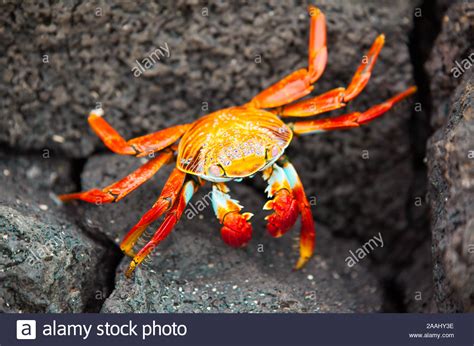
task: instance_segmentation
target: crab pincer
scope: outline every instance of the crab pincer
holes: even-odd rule
[[[252,227],[248,220],[254,215],[250,213],[245,213],[241,214],[238,212],[233,211],[228,213],[224,216],[223,223],[221,230],[221,236],[224,242],[229,245],[233,247],[241,247],[246,245],[250,241],[252,233]]]
[[[265,210],[273,210],[273,213],[264,218],[268,221],[267,226],[267,230],[271,236],[278,238],[288,231],[289,231],[296,221],[299,213],[297,202],[293,196],[292,191],[285,188],[283,188],[275,193],[275,197],[271,200],[267,201],[263,208]]]
[[[227,193],[229,190],[225,184],[221,183],[213,185],[212,196],[212,203],[216,215],[222,225],[221,232],[221,236],[225,243],[233,247],[241,247],[246,245],[250,241],[252,234],[252,226],[248,220],[254,215],[251,213],[240,213],[242,207],[237,200],[232,199]]]

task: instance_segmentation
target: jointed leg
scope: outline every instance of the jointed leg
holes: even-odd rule
[[[173,155],[172,150],[165,150],[130,174],[121,180],[110,185],[101,190],[99,189],[93,189],[88,191],[76,193],[60,195],[59,198],[63,201],[67,201],[77,199],[92,203],[104,203],[117,202],[148,180],[165,164],[169,162]]]
[[[354,76],[344,94],[344,102],[348,102],[357,96],[367,84],[369,80],[374,66],[377,58],[385,42],[385,36],[382,34],[377,37],[369,51],[367,55],[367,61],[364,60],[359,66]]]
[[[314,221],[311,210],[311,207],[308,201],[302,184],[293,166],[286,157],[282,157],[280,160],[293,192],[293,194],[297,202],[298,208],[301,215],[300,247],[300,256],[295,267],[296,270],[302,268],[313,255],[315,246],[315,230]]]
[[[326,26],[324,14],[320,10],[313,6],[309,6],[309,13],[311,17],[310,26],[308,69],[301,69],[294,72],[270,87],[261,92],[251,100],[250,105],[257,108],[272,108],[287,104],[309,94],[313,89],[312,84],[316,82],[324,71],[327,61],[326,30]]]
[[[132,139],[127,141],[111,126],[103,118],[103,109],[96,109],[91,111],[88,121],[93,130],[109,149],[118,154],[129,155],[136,155],[139,157],[145,156],[161,150],[169,146],[178,140],[191,125],[192,124],[179,125],[172,127],[150,134]]]
[[[358,127],[363,124],[368,122],[378,117],[390,109],[396,103],[416,92],[416,87],[411,87],[405,91],[378,105],[373,106],[366,111],[361,113],[360,112],[356,112],[330,118],[297,122],[288,124],[295,134],[306,134],[354,127]]]
[[[224,242],[233,247],[238,247],[245,246],[250,241],[252,233],[252,227],[248,220],[254,215],[250,213],[240,213],[242,207],[237,200],[232,199],[227,193],[229,190],[223,183],[213,184],[212,197],[212,204],[216,215],[222,225],[221,231],[221,235]]]
[[[150,224],[156,220],[173,206],[177,197],[181,191],[187,173],[185,173],[176,168],[175,168],[165,184],[159,197],[150,210],[148,210],[138,222],[127,234],[124,238],[120,246],[121,250],[127,255],[132,257],[136,254],[133,253],[133,247],[139,238]]]
[[[268,210],[273,210],[275,211],[264,219],[268,220],[267,227],[268,232],[274,237],[280,237],[292,227],[296,221],[299,214],[297,202],[293,195],[292,188],[284,171],[281,167],[276,164],[263,171],[263,178],[267,181],[268,185],[266,192],[268,193],[268,197],[274,197],[264,205],[263,209]]]
[[[167,213],[163,222],[157,230],[152,238],[134,257],[126,273],[129,278],[135,269],[153,250],[159,243],[167,237],[179,220],[187,204],[193,195],[197,188],[196,184],[193,180],[189,180],[184,185],[175,203]]]
[[[329,91],[321,95],[291,104],[284,105],[271,112],[283,117],[294,116],[300,117],[311,116],[337,109],[344,107],[346,103],[358,96],[363,89],[367,84],[370,78],[374,66],[378,56],[384,44],[384,35],[379,35],[374,42],[367,55],[356,71],[347,89],[343,88],[337,88]]]

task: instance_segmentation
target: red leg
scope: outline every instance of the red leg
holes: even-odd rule
[[[312,5],[309,5],[308,10],[310,17],[310,29],[308,63],[308,70],[311,83],[315,83],[320,78],[323,73],[327,63],[327,59],[328,55],[327,50],[327,44],[326,23],[324,14],[319,9]]]
[[[299,215],[299,211],[296,199],[294,197],[290,183],[283,169],[275,164],[263,172],[263,179],[266,180],[268,184],[266,191],[268,193],[268,197],[274,197],[264,205],[263,209],[275,211],[271,215],[264,217],[268,221],[267,226],[267,231],[274,237],[280,237],[288,231],[295,223]]]
[[[293,116],[298,117],[303,117],[315,115],[341,108],[345,106],[344,99],[345,88],[336,88],[318,96],[294,103],[282,106],[272,110],[271,112],[281,117],[289,117]]]
[[[356,112],[330,118],[297,122],[288,124],[295,134],[307,134],[354,127],[358,127],[362,124],[366,123],[378,117],[393,107],[393,105],[416,92],[416,87],[410,87],[409,89],[378,105],[373,106],[363,113]]]
[[[310,26],[308,69],[303,69],[297,70],[275,84],[266,89],[253,98],[249,105],[258,108],[274,108],[289,103],[307,95],[313,90],[312,84],[319,79],[325,68],[327,61],[326,30],[326,26],[324,14],[320,10],[313,6],[309,6],[309,13],[311,17]]]
[[[212,197],[212,204],[216,215],[222,225],[221,232],[221,236],[225,243],[233,247],[241,247],[246,245],[250,241],[252,233],[252,227],[248,220],[254,215],[250,213],[240,213],[242,207],[239,202],[231,198],[227,193],[229,190],[223,183],[213,184]]]
[[[311,207],[308,201],[302,184],[293,166],[285,156],[280,161],[282,162],[283,168],[288,179],[298,206],[299,211],[301,215],[300,247],[300,256],[295,266],[295,270],[302,268],[313,255],[315,246],[315,230],[314,221],[311,210]]]
[[[130,277],[133,272],[136,268],[154,249],[159,243],[167,237],[179,220],[187,204],[197,188],[197,186],[193,180],[190,180],[185,183],[175,203],[167,213],[163,222],[157,230],[152,238],[137,254],[133,259],[126,273],[127,277]]]
[[[191,124],[180,125],[172,127],[150,134],[132,139],[127,141],[109,124],[102,117],[103,113],[103,109],[96,109],[91,111],[88,121],[93,130],[109,149],[118,154],[129,155],[136,155],[139,157],[145,156],[161,150],[171,145],[179,139],[189,128]]]
[[[382,34],[377,37],[369,51],[367,55],[367,61],[363,61],[358,68],[351,82],[345,92],[344,102],[348,102],[357,96],[367,84],[370,78],[372,70],[375,64],[377,58],[385,42],[385,36]]]
[[[358,96],[369,81],[372,71],[378,56],[384,44],[384,35],[379,35],[375,41],[361,64],[356,71],[347,89],[341,88],[336,88],[321,95],[298,102],[282,106],[272,111],[273,113],[283,117],[295,116],[298,117],[312,116],[340,108],[345,107],[346,103]]]
[[[159,154],[155,157],[121,180],[108,186],[101,190],[97,189],[93,189],[88,191],[76,193],[60,195],[59,198],[63,201],[67,201],[77,199],[92,203],[100,204],[104,203],[117,202],[123,198],[148,180],[165,164],[169,162],[173,155],[172,150],[166,150]]]
[[[180,192],[187,174],[175,168],[165,184],[159,197],[150,210],[146,212],[138,222],[127,234],[124,238],[120,246],[121,250],[127,255],[132,257],[135,255],[132,250],[136,242],[150,224],[159,218],[164,213],[168,211],[174,204],[176,199]]]

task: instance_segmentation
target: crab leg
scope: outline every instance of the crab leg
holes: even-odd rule
[[[248,220],[254,215],[250,213],[240,213],[242,207],[237,200],[233,199],[226,193],[230,191],[224,183],[213,184],[212,197],[212,204],[216,215],[222,225],[221,232],[221,236],[225,243],[233,247],[238,247],[245,246],[250,241],[252,233],[252,227]]]
[[[159,197],[150,210],[148,210],[138,222],[127,234],[124,238],[120,246],[121,250],[127,255],[131,257],[135,255],[132,250],[139,237],[140,237],[149,225],[160,217],[164,213],[170,210],[170,209],[174,204],[177,197],[180,192],[187,174],[175,168],[170,175]]]
[[[257,108],[274,108],[292,102],[309,94],[313,89],[312,84],[318,80],[324,71],[327,61],[326,30],[325,14],[311,4],[308,9],[311,18],[310,23],[308,69],[301,69],[294,72],[289,75],[260,93],[251,100],[250,105]]]
[[[123,198],[148,180],[165,164],[169,162],[173,155],[172,150],[166,150],[140,167],[136,170],[119,181],[108,186],[101,190],[99,189],[92,189],[88,191],[76,193],[60,195],[59,198],[63,201],[67,201],[77,199],[90,203],[102,204],[104,203],[117,202]]]
[[[175,203],[167,213],[163,222],[159,227],[152,238],[134,257],[126,273],[127,277],[130,277],[133,272],[136,268],[154,249],[159,243],[167,237],[181,217],[184,210],[187,204],[192,197],[197,188],[196,184],[193,180],[189,180],[184,185]]]
[[[374,66],[378,56],[385,42],[385,37],[383,33],[377,37],[369,51],[367,55],[367,61],[363,61],[359,66],[349,85],[344,94],[344,102],[348,102],[357,96],[367,84],[369,80]]]
[[[285,156],[280,159],[280,160],[291,187],[295,199],[296,199],[299,211],[301,215],[300,247],[300,256],[295,266],[295,270],[302,268],[313,255],[315,246],[315,230],[314,221],[311,210],[311,207],[308,201],[301,181],[295,169]]]
[[[263,171],[263,178],[267,181],[268,185],[265,191],[268,193],[268,197],[274,197],[265,204],[263,208],[265,210],[274,210],[274,213],[264,218],[268,220],[267,227],[268,232],[274,237],[280,237],[292,227],[296,221],[299,214],[297,202],[293,195],[289,180],[282,168],[276,164]]]
[[[278,116],[286,117],[293,116],[302,117],[315,115],[344,107],[345,107],[347,102],[358,96],[367,84],[370,78],[374,66],[378,56],[384,44],[384,34],[377,37],[369,51],[355,73],[347,89],[343,88],[337,88],[329,91],[321,95],[291,104],[281,106],[271,111]]]
[[[192,124],[179,125],[172,127],[150,134],[139,137],[126,141],[111,125],[107,123],[103,117],[103,109],[95,109],[91,111],[88,120],[91,127],[97,135],[109,149],[118,154],[129,155],[135,155],[139,157],[145,156],[161,150],[169,146],[178,140]]]
[[[361,113],[359,112],[350,113],[330,118],[297,122],[288,124],[295,134],[307,134],[347,128],[358,127],[363,124],[373,120],[392,108],[394,104],[400,101],[416,92],[416,87],[411,87],[403,92],[398,94],[386,101],[378,105],[373,106],[366,111]]]

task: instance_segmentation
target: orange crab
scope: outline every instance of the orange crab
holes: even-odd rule
[[[222,225],[221,236],[226,243],[234,247],[244,246],[249,242],[252,232],[251,213],[241,213],[242,207],[239,202],[231,198],[225,182],[251,177],[260,171],[268,184],[267,191],[270,199],[263,208],[275,211],[267,219],[267,230],[274,237],[280,237],[290,229],[301,213],[300,254],[295,269],[301,268],[313,255],[315,243],[315,229],[311,210],[301,182],[293,166],[283,154],[295,134],[300,135],[357,127],[374,119],[390,109],[395,103],[414,93],[416,88],[412,87],[386,101],[363,112],[356,112],[324,119],[284,123],[280,117],[307,117],[342,108],[359,94],[368,82],[378,55],[384,43],[384,35],[378,36],[350,82],[348,88],[336,88],[321,95],[294,102],[312,92],[314,83],[321,77],[327,63],[326,24],[324,14],[314,6],[309,6],[310,22],[308,68],[297,70],[255,96],[250,102],[243,105],[220,110],[205,116],[192,123],[180,125],[126,141],[104,120],[102,109],[96,109],[91,112],[88,120],[91,127],[109,149],[118,154],[141,157],[153,154],[153,158],[123,179],[100,190],[94,189],[84,192],[61,195],[63,201],[78,199],[93,203],[104,203],[117,202],[149,179],[165,164],[175,163],[175,167],[156,202],[127,234],[120,245],[123,252],[133,258],[127,271],[128,277],[134,270],[171,231],[180,218],[187,204],[197,189],[207,181],[212,182],[212,203],[216,215]],[[164,220],[148,243],[137,254],[133,250],[134,246],[147,227],[165,213]]]

